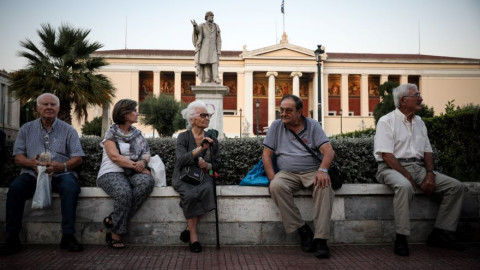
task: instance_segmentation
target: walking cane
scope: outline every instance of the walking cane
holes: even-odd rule
[[[219,234],[218,215],[218,203],[216,187],[216,183],[217,179],[215,176],[214,158],[213,155],[213,148],[211,144],[210,146],[210,160],[212,163],[212,176],[214,187],[214,191],[215,209],[215,215],[216,235],[216,249],[220,249]]]

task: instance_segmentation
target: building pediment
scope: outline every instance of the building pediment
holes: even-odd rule
[[[308,49],[298,46],[286,43],[278,44],[262,48],[250,51],[244,50],[242,54],[244,59],[276,59],[280,58],[287,59],[312,59],[314,56],[314,50]]]

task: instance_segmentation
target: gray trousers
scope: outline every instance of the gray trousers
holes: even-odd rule
[[[410,204],[413,200],[414,192],[412,185],[404,176],[395,170],[390,168],[386,163],[383,162],[378,164],[378,171],[376,177],[379,182],[388,185],[395,192],[393,201],[395,222],[395,229],[398,234],[410,235]],[[457,180],[448,176],[436,172],[435,179],[435,194],[444,195],[440,205],[434,227],[445,230],[452,231],[456,231],[457,226],[461,210],[463,200],[464,188],[463,184]],[[410,163],[401,162],[402,166],[408,171],[413,178],[419,190],[426,176],[426,170],[423,163],[409,162]]]
[[[122,172],[117,173],[108,173],[103,175],[97,179],[97,185],[101,188],[110,196],[114,199],[114,209],[112,217],[113,225],[112,232],[119,235],[126,234],[128,221],[137,211],[141,205],[148,197],[153,190],[155,183],[153,177],[148,174],[137,173],[130,177],[128,177]]]
[[[298,208],[294,202],[293,194],[298,190],[303,189],[313,189],[312,197],[313,201],[315,231],[314,238],[330,239],[330,229],[334,192],[331,187],[326,188],[314,187],[312,182],[317,171],[315,171],[304,173],[293,173],[285,171],[278,172],[270,183],[270,192],[272,198],[279,209],[286,233],[292,233],[305,224]]]

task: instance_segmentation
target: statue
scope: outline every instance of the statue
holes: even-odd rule
[[[213,12],[209,11],[205,15],[205,23],[198,25],[194,20],[190,20],[194,28],[192,38],[193,44],[195,48],[195,65],[198,77],[202,83],[213,83],[220,84],[221,82],[218,73],[219,56],[221,53],[221,42],[220,27],[214,22],[214,16]]]

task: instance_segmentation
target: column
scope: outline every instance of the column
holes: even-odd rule
[[[243,112],[244,110],[245,102],[244,98],[246,97],[240,93],[245,93],[245,73],[243,72],[237,72],[237,104],[236,106],[237,110],[242,109]],[[243,118],[243,114],[242,112],[242,116]]]
[[[401,75],[400,80],[400,85],[403,84],[409,83],[408,82],[408,75]]]
[[[174,99],[177,101],[181,101],[181,71],[175,71],[174,74]]]
[[[245,120],[245,126],[249,129],[245,132],[248,132],[248,134],[253,134],[253,102],[253,72],[249,71],[245,73],[245,102],[244,106],[245,106],[244,110]]]
[[[289,76],[293,78],[293,83],[292,81],[293,87],[293,95],[300,97],[299,88],[299,77],[303,76],[301,72],[292,72]]]
[[[368,117],[369,106],[368,91],[368,74],[361,74],[360,96],[360,115],[364,117]]]
[[[380,78],[380,84],[379,86],[383,84],[388,81],[388,74],[382,74]]]
[[[219,77],[221,81],[222,85],[223,83],[223,77],[224,73],[222,72],[220,73],[219,71]]]
[[[328,84],[328,80],[329,74],[324,73],[323,79],[322,80],[324,87],[325,91],[323,93],[324,98],[322,99],[324,100],[323,105],[323,109],[325,113],[325,116],[328,116],[329,108],[329,97]]]
[[[154,70],[153,75],[153,93],[155,96],[159,96],[160,94],[160,73],[159,71],[155,72]]]
[[[348,99],[349,101],[348,88],[348,74],[341,74],[341,103],[340,109],[342,109],[343,113],[342,115],[344,116],[348,116],[349,108],[349,104]]]
[[[268,85],[268,127],[275,119],[275,77],[279,75],[278,74],[277,72],[267,72],[265,76],[269,78]]]
[[[313,85],[313,101],[314,99],[313,105],[314,103],[313,110],[313,118],[318,121],[321,121],[321,119],[318,119],[318,92],[319,94],[318,85],[318,77],[319,75],[317,71],[314,72]]]

